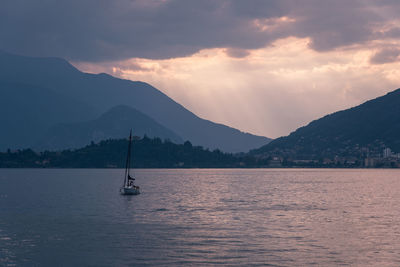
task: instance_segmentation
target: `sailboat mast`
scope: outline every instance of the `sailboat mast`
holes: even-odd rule
[[[132,130],[130,130],[129,142],[128,149],[126,164],[125,173],[124,182],[124,186],[128,185],[127,184],[127,182],[129,174],[130,166],[131,150],[132,134]]]

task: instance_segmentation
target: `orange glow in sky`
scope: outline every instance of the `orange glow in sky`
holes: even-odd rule
[[[76,63],[77,67],[87,72],[105,72],[121,78],[148,82],[201,117],[235,127],[244,131],[275,138],[284,135],[313,120],[332,112],[351,107],[400,87],[400,61],[383,64],[374,64],[370,61],[382,46],[397,46],[396,41],[382,43],[377,40],[362,46],[348,47],[327,52],[318,52],[309,48],[310,39],[290,37],[278,40],[271,45],[260,49],[251,50],[243,57],[231,57],[225,48],[205,49],[191,56],[162,60],[154,60],[137,58],[101,64]]]

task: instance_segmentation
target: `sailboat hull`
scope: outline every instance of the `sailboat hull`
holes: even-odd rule
[[[132,187],[125,187],[121,188],[120,193],[123,195],[136,195],[140,194],[140,190],[138,186],[134,186]]]

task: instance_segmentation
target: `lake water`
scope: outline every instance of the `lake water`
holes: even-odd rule
[[[137,196],[122,196],[117,193],[122,182],[123,170],[109,169],[0,169],[0,266],[141,266],[186,265],[271,266],[400,266],[400,170],[279,169],[175,170],[135,170],[137,182],[142,187],[142,194]]]

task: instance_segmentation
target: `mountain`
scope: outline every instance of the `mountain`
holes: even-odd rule
[[[114,139],[125,138],[132,128],[134,135],[142,137],[145,135],[149,137],[158,137],[162,139],[167,139],[176,143],[183,143],[183,140],[176,134],[158,123],[151,118],[131,107],[121,105],[112,108],[97,119],[84,122],[68,123],[55,125],[46,132],[35,147],[38,150],[48,149],[52,150],[66,148],[77,148],[82,147],[88,144],[92,141],[97,142],[107,139]]]
[[[61,121],[67,123],[79,120],[87,120],[94,116],[95,112],[90,106],[70,97],[48,89],[36,86],[18,83],[4,82],[0,81],[0,123],[1,127],[0,136],[0,150],[4,150],[8,148],[19,148],[28,147],[32,145],[34,141],[41,137],[51,126]]]
[[[331,114],[312,122],[306,126],[298,129],[288,136],[279,138],[264,146],[259,149],[251,151],[251,154],[268,155],[278,155],[296,158],[309,158],[343,156],[359,156],[362,154],[380,154],[384,148],[388,147],[397,152],[400,152],[400,88],[381,97],[366,102],[358,106]]]
[[[22,83],[49,89],[85,103],[94,109],[95,116],[99,116],[107,110],[118,105],[124,105],[129,106],[147,115],[165,127],[172,130],[184,140],[189,140],[195,144],[204,146],[212,149],[217,148],[230,152],[242,152],[259,147],[269,142],[268,138],[245,133],[233,128],[206,120],[200,118],[155,88],[146,83],[120,79],[104,74],[91,74],[80,72],[65,60],[57,58],[35,58],[21,56],[0,52],[0,81],[15,83]],[[31,101],[37,101],[34,97]]]

